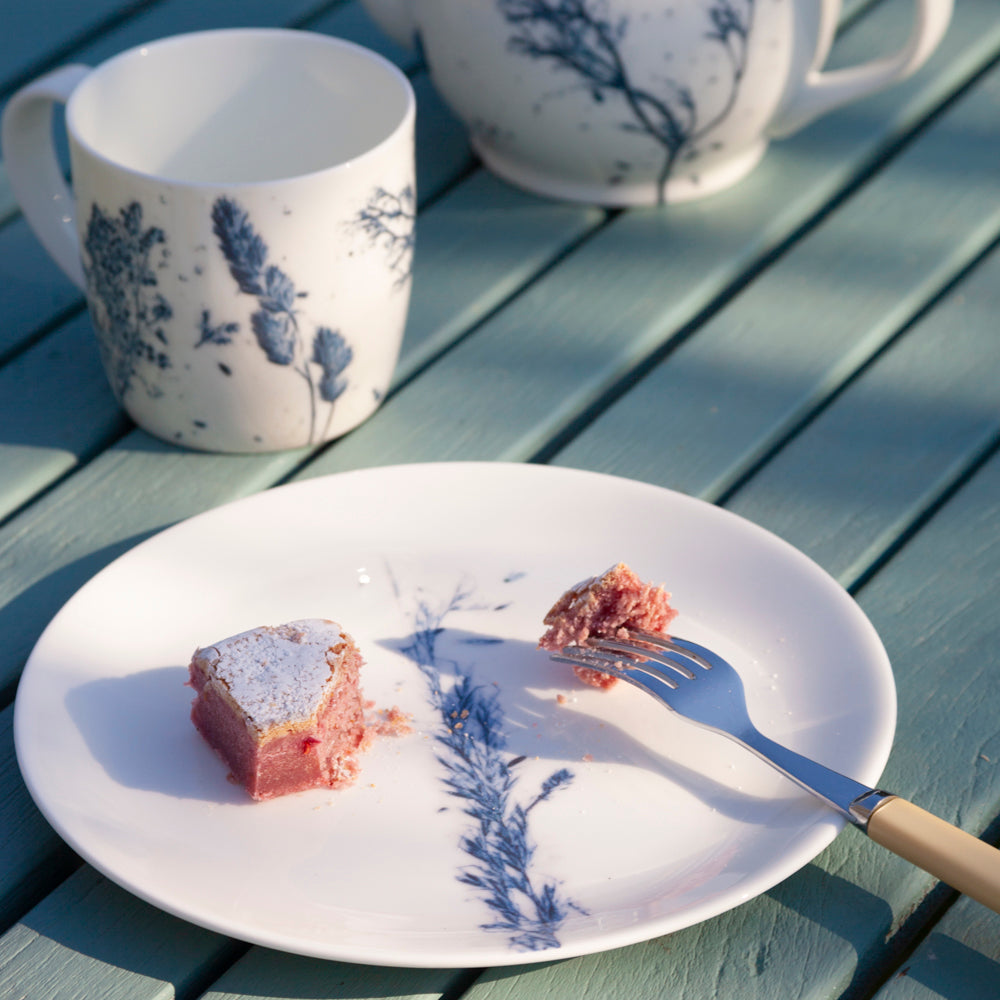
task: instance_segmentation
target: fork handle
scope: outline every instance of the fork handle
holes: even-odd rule
[[[872,812],[865,829],[871,839],[993,910],[1000,913],[1000,851],[975,837],[904,799],[894,796],[886,799]]]

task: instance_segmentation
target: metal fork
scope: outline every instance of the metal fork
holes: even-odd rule
[[[741,679],[731,664],[711,650],[682,638],[632,631],[633,642],[591,638],[586,645],[566,647],[562,653],[553,653],[551,659],[597,670],[618,677],[654,696],[665,706],[696,725],[727,737],[749,750],[835,810],[878,843],[992,909],[1000,913],[1000,851],[904,799],[880,789],[871,788],[779,744],[762,734],[750,720]]]

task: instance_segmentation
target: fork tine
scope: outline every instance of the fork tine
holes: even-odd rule
[[[610,639],[590,639],[585,645],[566,647],[561,654],[553,653],[551,659],[589,668],[624,679],[640,683],[643,675],[650,677],[674,690],[678,688],[678,679],[693,681],[698,676],[691,666],[707,669],[707,665],[675,644],[668,636],[649,633],[634,633],[639,642],[626,642]]]
[[[641,675],[632,674],[632,669],[642,666],[631,649],[621,652],[601,648],[595,645],[565,647],[561,653],[550,653],[550,660],[588,668],[615,676],[625,680],[632,680],[641,683]],[[676,689],[678,685],[676,680],[647,664],[644,673],[655,677],[672,689]]]
[[[700,666],[706,669],[717,668],[726,669],[729,665],[720,655],[709,649],[690,640],[659,633],[651,633],[633,629],[630,634],[633,638],[657,647],[671,650],[693,661]]]
[[[592,642],[592,648],[599,650],[626,654],[630,660],[630,667],[641,668],[644,660],[652,660],[657,663],[670,668],[688,680],[694,680],[696,675],[687,664],[691,661],[664,644],[659,643],[646,645],[607,639],[599,639]]]

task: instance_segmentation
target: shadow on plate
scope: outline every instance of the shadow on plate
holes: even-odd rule
[[[461,739],[473,741],[495,758],[495,763],[513,769],[524,759],[538,759],[571,768],[616,764],[651,771],[689,793],[717,812],[750,823],[798,826],[803,821],[800,813],[782,807],[802,801],[802,795],[790,787],[787,798],[757,797],[720,782],[661,753],[607,718],[574,709],[575,698],[598,699],[637,695],[623,686],[601,693],[577,680],[568,666],[554,662],[532,642],[449,628],[398,639],[379,640],[379,645],[407,657],[424,676],[428,699],[437,716],[436,740],[460,754]],[[746,753],[733,746],[734,754]]]
[[[90,681],[68,691],[66,705],[95,759],[112,780],[126,787],[158,792],[184,799],[196,799],[229,804],[253,804],[242,789],[227,781],[227,768],[204,742],[188,719],[193,693],[186,685],[188,674],[186,666],[165,666],[124,676]]]

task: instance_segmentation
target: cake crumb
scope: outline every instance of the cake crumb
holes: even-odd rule
[[[377,736],[402,736],[411,734],[413,730],[411,724],[413,718],[412,714],[405,712],[396,705],[390,708],[377,710],[366,722],[367,729]]]

